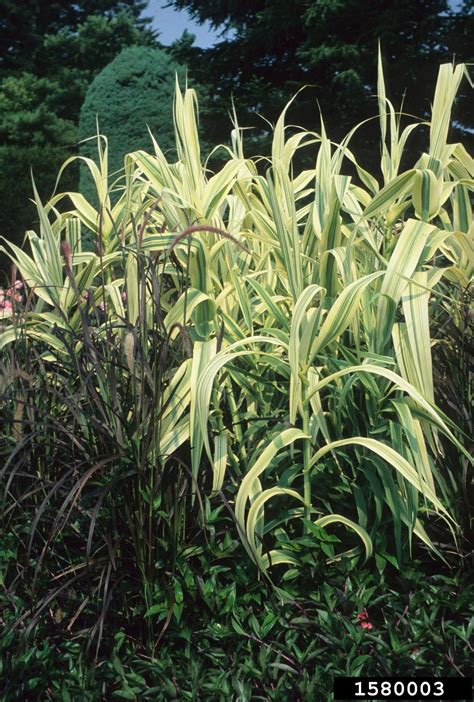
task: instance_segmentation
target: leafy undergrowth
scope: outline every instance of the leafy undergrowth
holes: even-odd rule
[[[72,633],[73,591],[51,601],[26,639],[27,624],[12,630],[11,626],[29,605],[20,594],[3,596],[5,633],[1,641],[1,699],[5,702],[16,700],[213,700],[217,701],[275,700],[282,701],[332,700],[333,677],[344,675],[468,675],[473,653],[468,639],[474,626],[474,585],[464,571],[443,569],[439,563],[414,560],[400,571],[380,555],[377,568],[347,570],[348,563],[326,566],[321,550],[300,545],[304,568],[299,574],[288,572],[280,578],[278,591],[256,577],[237,540],[226,538],[220,553],[201,547],[188,548],[179,556],[169,590],[155,591],[156,603],[147,614],[158,623],[154,651],[145,651],[139,644],[138,617],[131,598],[129,611],[114,611],[112,603],[97,658],[84,646],[84,631]],[[13,550],[4,549],[4,556],[14,558]],[[131,585],[124,577],[124,587]]]

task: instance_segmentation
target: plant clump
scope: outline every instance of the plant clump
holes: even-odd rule
[[[214,585],[237,558],[259,584],[254,605],[262,606],[265,591],[280,614],[270,610],[261,626],[252,619],[254,635],[263,639],[287,607],[298,627],[319,603],[326,574],[362,572],[365,562],[381,573],[420,558],[452,563],[467,558],[463,517],[469,513],[470,455],[463,407],[454,420],[436,404],[444,397],[436,381],[450,354],[433,353],[433,345],[450,348],[458,337],[442,338],[447,314],[462,336],[468,295],[474,272],[472,260],[474,161],[462,144],[448,142],[451,110],[466,67],[441,65],[429,123],[403,124],[387,96],[379,61],[380,173],[369,173],[350,151],[352,132],[340,143],[332,143],[322,122],[319,132],[300,131],[285,124],[285,109],[274,128],[271,154],[266,161],[246,157],[243,131],[235,121],[224,164],[212,174],[201,156],[195,90],[175,88],[174,105],[175,152],[158,137],[152,154],[139,148],[125,154],[120,185],[109,165],[109,142],[99,135],[97,160],[83,158],[96,194],[89,201],[82,192],[60,193],[44,205],[35,191],[40,228],[27,233],[32,255],[12,243],[2,246],[16,268],[9,290],[15,294],[17,276],[26,291],[18,310],[0,321],[3,427],[3,512],[7,533],[15,535],[15,560],[35,605],[20,609],[11,630],[29,636],[39,627],[49,609],[86,640],[97,658],[108,632],[108,649],[117,651],[106,622],[118,616],[129,640],[139,641],[153,662],[168,633],[191,644],[194,630],[187,616],[197,608],[211,627]],[[382,619],[372,615],[377,606],[363,590],[351,610],[351,637],[373,636]],[[427,128],[425,151],[408,164],[407,141],[414,130]],[[313,150],[313,166],[299,172],[294,164],[300,149]],[[237,588],[226,580],[225,603],[233,611]],[[460,398],[466,397],[462,369],[451,377]],[[3,581],[17,582],[10,562]],[[93,252],[83,247],[85,234],[94,240]],[[232,625],[239,636],[247,636],[238,623]],[[335,607],[326,592],[323,606]]]

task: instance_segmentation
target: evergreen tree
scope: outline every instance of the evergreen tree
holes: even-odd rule
[[[35,216],[35,209],[29,202],[32,193],[31,169],[41,196],[45,199],[52,194],[58,169],[63,161],[77,150],[79,113],[87,88],[94,76],[126,46],[143,44],[152,45],[156,43],[156,34],[147,29],[148,21],[140,16],[147,3],[140,0],[82,0],[75,2],[36,0],[0,0],[0,195],[3,205],[0,214],[0,235],[20,243],[25,229],[31,227]],[[78,189],[78,169],[73,167],[67,171],[61,187],[67,189]],[[7,267],[8,261],[2,257],[0,268]]]
[[[135,28],[145,32],[149,20],[140,17],[147,4],[147,0],[79,0],[75,3],[64,0],[0,0],[0,77],[24,71],[28,71],[41,75],[49,75],[54,66],[50,64],[48,52],[44,50],[48,38],[64,31],[74,33],[92,16],[102,17],[106,22],[120,15],[127,15]]]
[[[472,62],[473,0],[465,0],[455,12],[446,0],[378,0],[246,0],[170,0],[175,9],[187,9],[200,22],[208,21],[215,27],[226,31],[226,37],[210,50],[204,51],[193,48],[180,52],[179,59],[201,68],[215,88],[215,112],[222,111],[232,94],[243,123],[257,125],[255,111],[274,121],[284,105],[301,87],[306,86],[290,108],[289,118],[292,122],[311,129],[318,128],[320,107],[331,136],[337,140],[358,122],[376,114],[377,46],[381,42],[390,96],[398,106],[404,98],[404,111],[423,117],[427,115],[439,64],[454,59],[458,62]],[[368,155],[378,124],[375,120],[361,131],[358,145]],[[459,127],[474,128],[472,110]]]
[[[125,154],[140,149],[150,149],[151,143],[148,127],[167,156],[175,149],[172,107],[176,72],[184,77],[182,71],[165,50],[142,47],[127,47],[95,77],[87,92],[81,112],[79,130],[81,141],[97,134],[97,119],[100,132],[107,137],[109,149],[109,172],[119,174]],[[81,167],[81,192],[90,199],[93,195],[88,170]],[[90,140],[81,144],[81,153],[94,158],[98,152],[95,140]]]

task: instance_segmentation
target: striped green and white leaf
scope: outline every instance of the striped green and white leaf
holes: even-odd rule
[[[421,256],[428,238],[436,232],[436,228],[432,225],[422,222],[410,219],[405,225],[398,239],[394,250],[391,256],[381,285],[377,313],[376,329],[374,349],[375,353],[383,353],[389,340],[397,308],[401,298],[411,278],[418,266],[422,264]]]

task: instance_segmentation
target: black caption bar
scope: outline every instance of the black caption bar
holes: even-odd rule
[[[464,677],[443,677],[435,678],[421,677],[417,678],[409,677],[340,677],[334,679],[334,701],[343,700],[371,700],[375,702],[382,700],[393,700],[418,702],[439,700],[443,702],[469,702],[473,700],[472,689],[472,678]]]

